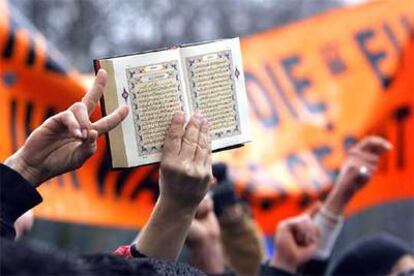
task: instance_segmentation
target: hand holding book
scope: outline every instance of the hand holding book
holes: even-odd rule
[[[111,150],[112,162],[114,167],[128,167],[159,162],[166,133],[173,113],[177,111],[182,111],[187,121],[192,114],[199,113],[203,114],[209,122],[213,151],[243,144],[250,140],[247,119],[247,102],[242,65],[239,40],[237,38],[193,45],[185,45],[171,49],[147,53],[95,60],[95,67],[107,69],[109,76],[109,82],[104,95],[103,107],[105,112],[110,112],[123,103],[130,105],[131,113],[119,127],[109,133],[109,142]]]

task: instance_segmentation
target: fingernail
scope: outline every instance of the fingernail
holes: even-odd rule
[[[385,145],[387,150],[391,150],[393,147],[394,146],[390,143],[388,141]]]
[[[198,124],[201,123],[201,122],[203,118],[201,114],[197,113],[192,116],[194,117],[192,117],[194,122]]]
[[[82,138],[87,138],[87,129],[82,129]]]
[[[184,113],[180,111],[181,112],[178,112],[174,113],[173,118],[174,121],[178,123],[180,123],[184,122]]]

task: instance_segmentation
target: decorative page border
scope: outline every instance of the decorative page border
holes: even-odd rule
[[[133,67],[125,69],[125,72],[127,76],[127,81],[129,93],[125,88],[121,96],[125,99],[125,102],[130,95],[130,102],[135,131],[136,140],[138,152],[138,156],[152,155],[150,154],[160,153],[163,147],[163,144],[155,146],[147,146],[142,144],[143,140],[141,129],[141,121],[138,108],[137,99],[137,93],[133,79],[141,76],[142,75],[148,75],[148,73],[144,73],[144,69],[149,66],[161,66],[164,68],[161,70],[174,74],[176,81],[176,87],[178,96],[180,103],[180,108],[184,113],[184,98],[182,89],[182,85],[180,81],[180,77],[178,69],[178,61],[172,61],[170,62],[164,62],[156,64],[151,64]],[[159,74],[159,71],[155,72]]]
[[[192,79],[192,76],[194,76],[193,67],[195,61],[200,61],[204,56],[211,55],[216,55],[220,58],[225,57],[229,62],[229,77],[231,81],[231,94],[233,102],[233,109],[235,112],[234,120],[238,123],[233,127],[216,131],[210,134],[213,140],[229,137],[241,134],[240,123],[240,119],[237,101],[237,94],[235,88],[235,83],[234,76],[238,77],[240,73],[237,68],[234,70],[233,60],[232,59],[231,50],[224,50],[226,51],[213,52],[186,58],[186,66],[189,77],[189,81],[191,94],[191,100],[193,108],[195,112],[199,111],[198,105],[199,106],[196,87],[195,83]]]

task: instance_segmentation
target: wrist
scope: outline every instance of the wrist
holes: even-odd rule
[[[202,199],[198,200],[187,200],[184,198],[179,198],[178,196],[174,195],[170,195],[167,193],[163,193],[163,191],[161,191],[159,197],[157,201],[157,203],[163,206],[165,206],[176,212],[178,212],[181,214],[195,213],[197,208],[199,205]]]
[[[294,274],[296,273],[297,267],[293,262],[291,262],[282,259],[277,256],[279,254],[277,254],[273,260],[272,259],[271,265],[277,268],[291,273]]]
[[[39,175],[38,170],[27,164],[27,162],[17,154],[19,153],[17,152],[5,160],[4,164],[18,173],[27,181],[34,187],[37,187],[40,183],[38,175]]]
[[[190,221],[194,218],[196,211],[197,206],[180,204],[176,199],[173,199],[160,195],[155,205],[155,209],[163,215],[169,218],[171,218],[175,220],[190,220]]]

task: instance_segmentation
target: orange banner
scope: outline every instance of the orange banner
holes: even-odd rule
[[[414,124],[412,115],[414,104],[414,44],[409,42],[413,35],[414,1],[400,0],[398,5],[390,0],[373,2],[363,6],[340,9],[286,26],[242,39],[242,50],[250,107],[250,116],[253,133],[253,142],[240,149],[215,154],[214,159],[228,162],[240,193],[252,206],[254,215],[266,233],[271,235],[278,220],[297,214],[317,198],[323,198],[331,186],[347,150],[359,138],[373,133],[385,136],[395,145],[395,149],[387,155],[379,172],[368,186],[350,203],[349,214],[377,204],[414,197],[414,150],[410,143],[414,141]],[[0,33],[0,130],[1,136],[0,157],[2,161],[20,146],[33,128],[49,116],[64,109],[82,97],[86,87],[77,73],[66,66],[59,54],[51,48],[42,36],[16,21],[4,2],[0,3]],[[36,215],[41,218],[89,224],[110,225],[120,227],[139,227],[144,224],[158,195],[157,180],[157,166],[111,171],[104,139],[100,139],[98,152],[80,169],[51,180],[41,186],[40,190],[45,202],[36,208]],[[99,111],[92,116],[99,117]]]

